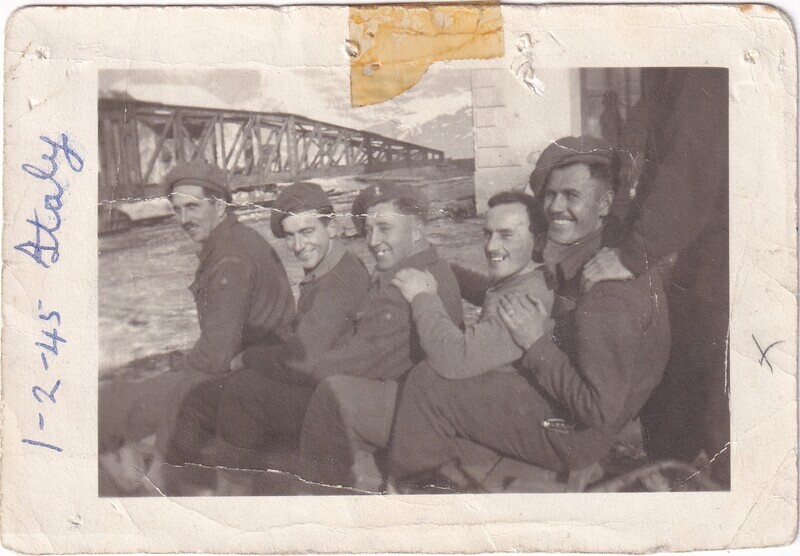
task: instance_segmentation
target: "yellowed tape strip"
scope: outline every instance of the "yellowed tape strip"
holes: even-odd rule
[[[353,106],[362,106],[385,101],[407,90],[419,81],[430,65],[438,61],[466,59],[487,59],[503,56],[502,18],[498,4],[448,4],[442,5],[350,7],[348,50],[351,56],[351,100]]]

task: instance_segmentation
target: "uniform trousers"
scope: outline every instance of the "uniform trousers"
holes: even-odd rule
[[[432,367],[423,361],[409,373],[400,395],[389,453],[389,472],[392,479],[407,480],[423,476],[449,463],[461,463],[470,456],[461,451],[465,445],[457,439],[465,439],[491,449],[501,455],[508,456],[554,471],[565,471],[565,464],[553,440],[540,424],[543,420],[558,416],[552,405],[525,376],[517,372],[496,371],[465,379],[448,379],[438,376]]]
[[[276,444],[292,447],[297,447],[304,418],[314,387],[306,384],[292,384],[270,377],[268,370],[246,369],[235,374],[228,380],[220,393],[219,408],[216,414],[217,431],[223,439],[237,447],[253,450],[262,450]]]
[[[304,416],[313,388],[305,385],[293,385],[268,378],[263,371],[250,369],[222,376],[188,372],[169,372],[141,381],[114,380],[101,385],[99,397],[99,436],[100,452],[116,450],[126,442],[136,442],[156,433],[156,451],[164,455],[165,462],[176,465],[196,461],[201,450],[215,433],[220,433],[225,440],[238,447],[252,449],[261,449],[273,442],[297,445]]]
[[[390,436],[398,390],[398,383],[390,380],[382,381],[342,375],[326,378],[316,389],[309,404],[302,430],[300,448],[306,468],[305,472],[311,480],[332,485],[375,491],[381,487],[383,475],[375,461],[375,451],[387,446]]]

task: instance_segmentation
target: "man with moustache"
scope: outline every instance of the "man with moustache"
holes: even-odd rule
[[[414,269],[402,269],[392,281],[411,305],[412,312],[426,357],[426,361],[441,377],[453,379],[467,378],[498,370],[512,371],[523,353],[499,315],[499,300],[505,295],[516,292],[538,299],[545,308],[545,320],[549,315],[553,300],[553,292],[547,288],[546,266],[531,260],[535,242],[536,201],[533,196],[519,192],[506,191],[489,198],[484,227],[484,249],[490,284],[481,303],[481,313],[476,323],[462,330],[450,321],[436,295],[437,283],[431,274]]]
[[[141,382],[132,383],[120,380],[101,386],[99,400],[99,433],[101,464],[118,484],[136,485],[130,474],[135,468],[146,469],[145,458],[154,457],[154,465],[149,467],[155,472],[162,459],[172,461],[168,450],[172,445],[178,411],[191,391],[205,383],[229,374],[230,360],[247,346],[280,343],[289,331],[295,307],[286,272],[277,254],[257,232],[239,222],[228,210],[231,197],[226,173],[218,167],[203,161],[193,161],[176,165],[164,179],[178,221],[189,236],[200,248],[198,256],[200,261],[190,288],[195,299],[201,335],[188,352],[172,354],[169,372]],[[157,431],[155,447],[150,453],[139,441]]]
[[[369,285],[369,275],[364,263],[338,240],[338,225],[334,217],[332,203],[321,187],[314,182],[297,182],[283,189],[272,206],[270,224],[273,236],[283,239],[305,274],[299,284],[300,293],[291,331],[280,344],[261,344],[250,346],[231,360],[230,369],[235,372],[218,383],[210,382],[195,390],[181,409],[179,416],[179,433],[171,446],[171,463],[192,462],[204,464],[205,473],[196,473],[190,485],[185,480],[182,489],[194,494],[212,491],[219,495],[252,494],[257,485],[249,481],[248,475],[228,470],[273,468],[290,469],[306,407],[314,386],[297,379],[300,374],[320,363],[327,352],[347,341],[354,332],[356,320]],[[280,483],[266,486],[272,493],[281,488]]]
[[[582,266],[612,237],[608,220],[616,182],[616,158],[612,150],[600,140],[588,137],[566,137],[548,146],[536,163],[534,193],[541,203],[548,225],[546,243],[540,255],[554,278],[558,298],[551,332],[542,303],[515,292],[500,299],[499,315],[524,353],[516,372],[495,372],[457,381],[444,379],[422,365],[409,374],[400,399],[389,452],[389,475],[400,484],[437,473],[446,464],[461,464],[460,439],[464,439],[504,455],[556,472],[575,470],[597,462],[610,451],[622,426],[634,419],[662,377],[669,352],[669,332],[662,282],[656,272],[628,282],[602,282],[583,294],[580,288]]]

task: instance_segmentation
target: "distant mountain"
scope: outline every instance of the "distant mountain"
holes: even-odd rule
[[[397,120],[385,121],[369,127],[365,130],[378,134],[422,145],[431,148],[442,150],[447,158],[474,158],[473,117],[471,106],[464,106],[453,114],[443,114],[416,127],[408,126]]]

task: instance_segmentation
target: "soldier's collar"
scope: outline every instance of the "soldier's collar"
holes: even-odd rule
[[[566,280],[572,280],[582,269],[584,264],[598,252],[602,243],[603,227],[576,243],[568,244],[560,244],[550,240],[546,244],[543,254],[544,262],[552,272]]]
[[[198,256],[201,261],[205,260],[212,251],[217,242],[238,222],[237,217],[233,214],[228,213],[225,217],[212,231],[204,242],[201,250]]]
[[[530,260],[526,266],[512,275],[500,279],[496,282],[493,282],[489,287],[489,291],[494,291],[505,288],[521,281],[525,280],[527,276],[533,272],[544,270],[545,265]]]

